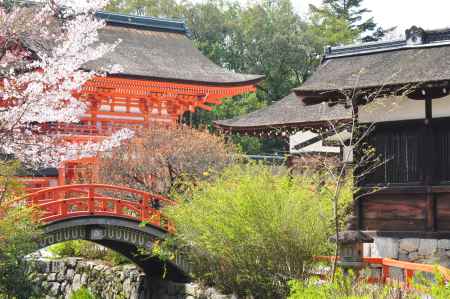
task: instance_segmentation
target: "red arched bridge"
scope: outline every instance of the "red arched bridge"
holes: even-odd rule
[[[36,208],[40,219],[44,227],[44,235],[40,242],[41,248],[60,242],[79,239],[92,241],[112,249],[126,256],[142,268],[146,273],[154,276],[166,273],[168,278],[175,280],[186,280],[188,267],[179,257],[173,262],[163,262],[151,255],[151,248],[175,232],[172,222],[162,213],[161,208],[174,204],[174,201],[162,196],[126,187],[100,184],[74,184],[47,188],[28,194],[25,198],[28,204]]]
[[[167,232],[174,232],[174,228],[166,217],[161,212],[160,208],[167,205],[174,205],[173,201],[162,196],[126,187],[101,184],[75,184],[46,188],[41,190],[27,195],[28,203],[40,210],[40,220],[44,223],[48,223],[63,220],[70,218],[88,216],[106,216],[130,219],[139,222],[147,223]]]

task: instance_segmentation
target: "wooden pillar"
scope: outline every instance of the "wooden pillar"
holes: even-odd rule
[[[356,226],[356,230],[363,230],[364,221],[363,216],[364,218],[362,203],[363,199],[361,195],[361,191],[356,191],[353,195],[354,202],[353,207],[354,222],[353,225]],[[351,100],[352,110],[352,118],[354,119],[354,123],[356,127],[356,138],[359,138],[359,110],[358,103],[359,103],[358,99],[354,96]],[[355,186],[359,183],[355,178],[358,174],[359,170],[354,163],[353,168],[355,174],[353,184]],[[358,149],[354,148],[354,161],[358,161],[359,155]],[[354,141],[352,139],[352,144]]]
[[[425,121],[424,119],[425,127],[424,153],[425,169],[426,173],[425,177],[426,195],[426,231],[436,231],[436,201],[435,196],[432,191],[432,187],[434,182],[434,178],[435,166],[437,162],[435,152],[435,143],[434,132],[432,122],[433,117],[432,112],[432,98],[425,89],[422,92],[425,98]]]
[[[65,185],[66,178],[65,177],[65,170],[66,172],[65,164],[63,161],[58,168],[58,186],[62,186]]]

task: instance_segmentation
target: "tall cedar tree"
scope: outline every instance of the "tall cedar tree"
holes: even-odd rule
[[[369,9],[361,7],[363,0],[323,0],[323,4],[322,7],[317,7],[313,5],[309,5],[313,13],[330,14],[335,17],[344,19],[350,24],[351,29],[359,31],[361,34],[361,40],[364,42],[370,42],[377,41],[384,37],[388,33],[395,29],[395,28],[384,29],[375,22],[373,16],[365,20],[364,15],[371,12]]]

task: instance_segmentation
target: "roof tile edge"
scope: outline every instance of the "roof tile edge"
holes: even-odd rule
[[[345,46],[326,47],[324,58],[327,59],[352,56],[376,53],[381,52],[398,50],[416,48],[421,48],[441,46],[450,45],[450,28],[426,31],[419,27],[414,26],[405,31],[406,38],[402,39],[386,41],[356,44]]]
[[[110,24],[115,25],[122,25],[142,28],[145,29],[152,29],[168,31],[177,32],[185,34],[189,34],[189,31],[184,21],[180,20],[176,20],[164,18],[159,18],[144,16],[138,16],[102,11],[96,12],[96,16]]]

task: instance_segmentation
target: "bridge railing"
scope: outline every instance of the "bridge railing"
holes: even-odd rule
[[[174,205],[173,201],[162,196],[126,187],[101,184],[74,184],[48,188],[29,194],[25,197],[28,204],[38,208],[40,220],[45,223],[53,222],[75,217],[92,216],[108,216],[126,218],[141,222],[147,223],[169,232],[174,232],[174,226],[161,211],[161,208],[168,205]]]
[[[450,282],[450,269],[442,266],[409,262],[386,258],[380,258],[364,257],[363,260],[365,266],[374,270],[378,269],[378,275],[372,275],[368,277],[368,282],[371,283],[384,283],[383,284],[395,281],[396,282],[404,285],[409,288],[412,286],[412,282],[416,273],[419,272],[430,273],[434,274],[437,272],[441,274],[446,282]],[[391,276],[391,269],[394,268],[400,269],[403,273],[403,281],[399,281]],[[334,256],[317,256],[313,258],[317,261],[333,262],[335,258]]]

